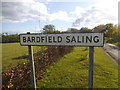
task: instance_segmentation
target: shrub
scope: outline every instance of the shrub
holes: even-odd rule
[[[30,86],[31,81],[30,79],[31,71],[29,66],[29,62],[23,64],[19,64],[15,67],[9,67],[9,70],[6,72],[2,72],[2,74],[3,82],[2,87],[6,89],[11,88],[16,88],[14,89],[21,88],[25,88],[29,86]],[[50,65],[59,60],[59,58],[68,53],[72,51],[73,49],[73,47],[64,47],[60,46],[59,48],[59,46],[57,47],[53,46],[55,47],[48,47],[48,49],[42,52],[41,52],[34,57],[35,65],[36,81],[39,80],[41,80],[43,78],[46,71],[46,68]]]

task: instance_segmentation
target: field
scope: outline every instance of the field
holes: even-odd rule
[[[2,45],[2,70],[4,71],[8,70],[6,69],[9,68],[11,66],[15,66],[20,63],[26,62],[27,61],[26,57],[28,56],[28,47],[26,46],[20,46],[20,44],[18,43],[5,43],[3,44]],[[41,47],[35,46],[33,48],[34,51],[32,52],[36,53],[41,50]]]
[[[50,69],[47,69],[47,72],[44,79],[41,81],[37,82],[37,87],[40,88],[87,88],[88,86],[88,50],[86,48],[82,47],[76,47],[72,53],[66,55],[60,59],[61,60],[57,62],[52,66],[48,68]],[[94,73],[94,88],[118,88],[118,71],[117,66],[111,58],[107,56],[105,52],[100,48],[95,48],[95,56]],[[87,58],[86,56],[87,54]]]
[[[88,63],[89,65],[88,56],[88,47],[75,47],[73,51],[73,52],[63,56],[59,61],[55,62],[52,66],[48,67],[48,68],[43,80],[41,81],[37,81],[37,87],[40,88],[88,88]],[[117,88],[118,86],[118,68],[115,62],[108,56],[106,54],[103,50],[102,48],[95,48],[95,54],[94,73],[94,87],[97,88]],[[5,43],[7,44],[2,44],[2,66],[3,71],[5,71],[11,66],[15,66],[19,63],[23,63],[27,61],[27,59],[25,58],[28,54],[28,50],[27,46],[20,46],[19,43]],[[36,48],[34,45],[34,53],[41,51],[41,47],[36,46]]]

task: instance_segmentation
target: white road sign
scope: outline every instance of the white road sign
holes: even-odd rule
[[[103,46],[104,42],[104,37],[103,33],[69,33],[65,34],[67,33],[63,33],[61,34],[20,34],[20,41],[21,45],[26,45],[41,46]]]

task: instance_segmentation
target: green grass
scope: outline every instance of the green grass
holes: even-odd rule
[[[45,77],[42,81],[38,81],[37,83],[37,87],[40,88],[88,88],[88,63],[89,65],[88,56],[88,50],[84,47],[75,47],[73,52],[70,53],[61,58],[60,60],[53,65],[48,68],[47,71],[45,75]],[[118,71],[117,66],[112,59],[108,56],[106,54],[103,50],[104,49],[99,48],[95,48],[95,56],[94,73],[94,88],[117,88],[118,86]]]
[[[120,42],[116,42],[118,43],[110,43],[118,46],[120,46]]]
[[[98,48],[96,48],[95,51],[95,67],[94,65],[95,69],[95,83],[94,83],[96,88],[102,88],[100,87],[105,88],[118,88],[118,68],[115,62],[116,61],[114,61],[108,56],[106,54],[103,50],[104,49]]]
[[[16,58],[28,55],[28,47],[26,46],[20,46],[20,44],[18,43],[5,43],[0,45],[2,45],[2,70],[5,71],[10,67],[8,66],[15,66],[19,63],[22,63],[28,61],[25,59],[18,59]],[[39,51],[40,51],[41,47],[34,46],[33,48],[33,52],[36,53]]]

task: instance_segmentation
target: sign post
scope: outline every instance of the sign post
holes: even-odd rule
[[[35,75],[34,61],[33,58],[32,45],[35,46],[89,46],[89,74],[88,78],[89,78],[88,82],[88,86],[90,89],[93,88],[93,73],[94,69],[93,71],[94,61],[94,47],[97,46],[95,47],[100,47],[104,45],[104,37],[103,33],[69,33],[53,34],[43,34],[35,33],[37,34],[32,34],[28,33],[30,34],[20,34],[20,44],[25,46],[26,45],[28,46],[29,52],[29,57],[31,66],[32,76],[32,84],[33,88],[36,88]]]
[[[94,73],[93,75],[94,71],[94,47],[92,46],[93,47],[89,47],[89,78],[88,85],[90,89],[93,88],[93,77]]]
[[[31,77],[32,87],[36,90],[36,86],[35,75],[35,68],[34,64],[33,53],[32,46],[29,45],[28,47],[29,53],[30,66],[31,70]]]
[[[36,85],[35,74],[35,70],[34,61],[33,54],[33,50],[31,45],[28,45],[28,50],[29,56],[30,66],[31,70],[30,68],[31,72],[31,76],[32,88],[34,88],[36,90]],[[29,32],[26,34],[31,34]]]

